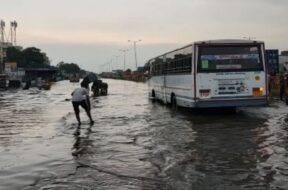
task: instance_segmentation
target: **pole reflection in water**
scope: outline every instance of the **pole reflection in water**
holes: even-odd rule
[[[240,109],[235,113],[208,113],[181,109],[174,111],[161,103],[149,101],[146,84],[126,81],[105,80],[109,85],[109,95],[91,99],[92,111],[92,116],[95,121],[93,126],[84,123],[88,118],[82,109],[80,114],[84,124],[79,127],[76,122],[71,103],[64,99],[69,99],[73,88],[80,86],[66,81],[57,83],[48,91],[31,90],[27,91],[0,93],[0,158],[0,189],[10,190],[19,189],[31,190],[38,189],[105,189],[181,189],[185,190],[196,189],[288,189],[288,150],[287,106],[276,101],[269,107]]]

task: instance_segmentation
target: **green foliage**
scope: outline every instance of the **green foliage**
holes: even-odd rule
[[[80,68],[77,64],[73,63],[67,63],[61,62],[57,64],[57,66],[59,69],[59,70],[64,72],[68,74],[70,74],[79,73],[81,69]]]
[[[9,62],[20,62],[24,59],[23,58],[21,50],[18,49],[14,47],[8,47],[6,53],[6,61]]]
[[[45,53],[42,53],[40,49],[34,47],[30,47],[25,49],[22,51],[14,47],[9,47],[7,50],[6,55],[7,53],[6,61],[11,62],[17,62],[18,66],[18,67],[29,68],[45,68],[50,66],[50,62],[49,59]]]

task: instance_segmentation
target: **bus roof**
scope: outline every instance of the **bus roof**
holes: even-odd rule
[[[187,45],[181,47],[162,54],[158,56],[154,57],[150,59],[146,62],[147,64],[152,60],[158,57],[160,57],[173,52],[190,46],[202,44],[224,44],[222,45],[229,44],[255,44],[253,43],[260,44],[258,43],[262,44],[265,42],[261,41],[249,40],[243,39],[217,39],[213,40],[197,41],[196,41]]]
[[[204,44],[202,43],[207,44],[243,44],[258,43],[265,43],[262,41],[249,40],[241,39],[216,39],[218,40],[213,40],[199,41],[192,43],[195,44]]]

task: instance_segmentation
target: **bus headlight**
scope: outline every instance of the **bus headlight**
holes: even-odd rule
[[[253,90],[253,96],[263,96],[263,91],[265,90],[261,87],[254,87]]]

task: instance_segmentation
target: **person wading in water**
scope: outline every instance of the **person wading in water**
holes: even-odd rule
[[[80,114],[79,106],[80,106],[86,111],[87,115],[88,116],[90,120],[90,124],[93,124],[94,122],[91,116],[90,110],[90,106],[87,101],[87,96],[89,99],[89,92],[81,83],[81,87],[77,88],[73,91],[71,95],[72,95],[72,104],[74,109],[75,115],[79,125],[81,125]]]

